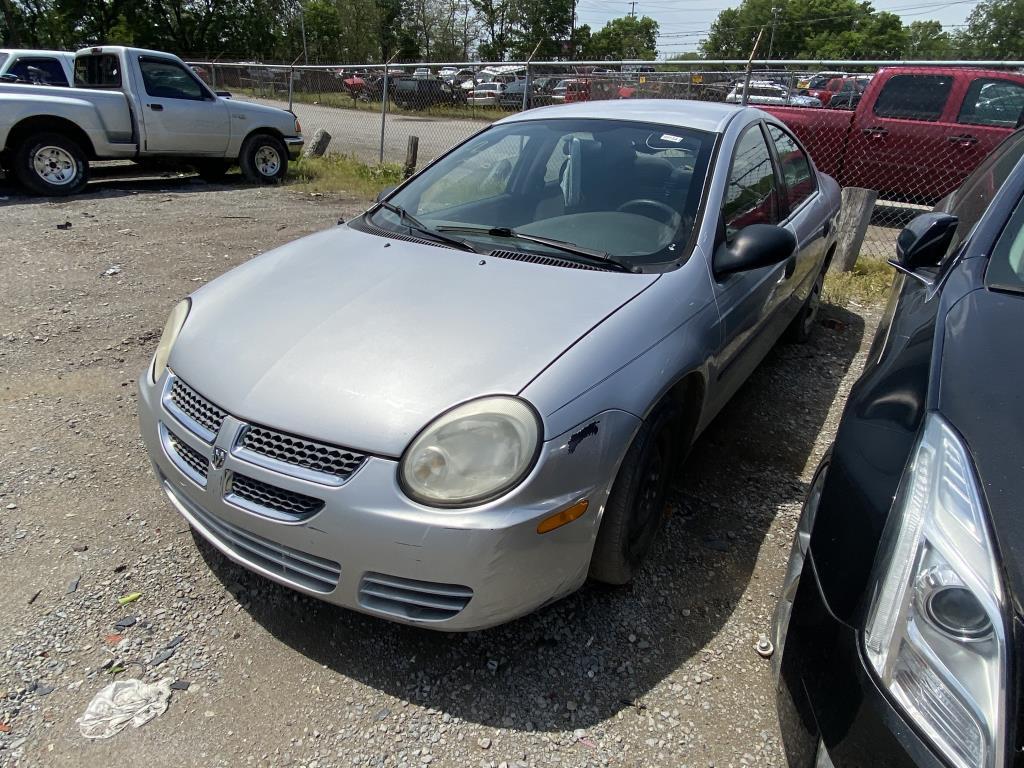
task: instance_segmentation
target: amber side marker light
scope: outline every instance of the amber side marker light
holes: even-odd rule
[[[537,527],[537,534],[543,534],[549,532],[565,525],[577,519],[583,515],[588,508],[589,502],[586,500],[582,500],[571,506],[546,518],[539,523]]]

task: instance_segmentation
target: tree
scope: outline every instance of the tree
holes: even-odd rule
[[[935,20],[919,21],[911,22],[907,29],[907,50],[904,56],[909,59],[948,59],[954,57],[954,47],[953,42],[949,34],[943,30],[941,23]]]
[[[982,0],[971,12],[967,20],[967,26],[955,41],[960,50],[960,55],[973,58],[992,59],[1005,59],[1018,58],[1024,47],[1024,4],[1019,0]]]
[[[657,40],[659,25],[655,20],[646,16],[639,18],[627,16],[610,20],[604,27],[590,36],[584,49],[584,56],[589,59],[604,59],[608,60],[639,59],[653,60],[657,53]]]

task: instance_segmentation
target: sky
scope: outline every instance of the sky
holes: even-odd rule
[[[636,0],[635,11],[638,16],[648,15],[660,23],[660,31],[658,59],[697,49],[701,39],[721,10],[740,5],[738,0]],[[930,2],[923,0],[871,0],[875,9],[898,13],[906,24],[916,20],[936,19],[951,31],[963,23],[979,0],[941,0]],[[609,20],[630,13],[631,3],[626,0],[577,0],[577,24],[588,24],[595,32]]]

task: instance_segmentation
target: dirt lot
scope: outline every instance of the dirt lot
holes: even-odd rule
[[[874,328],[878,310],[827,308],[813,343],[775,351],[701,440],[672,497],[673,516],[650,564],[630,589],[589,588],[534,615],[495,630],[452,636],[402,627],[318,603],[246,573],[196,541],[159,492],[137,433],[135,379],[149,359],[167,313],[177,299],[238,263],[361,209],[356,199],[310,197],[288,189],[212,187],[193,180],[113,180],[70,202],[30,200],[0,188],[0,460],[0,557],[5,595],[0,607],[0,765],[317,766],[765,766],[782,764],[768,662],[755,654],[754,643],[767,628],[800,504]],[[167,712],[140,729],[129,729],[107,741],[89,742],[79,735],[76,720],[96,692],[114,678],[103,666],[116,660],[126,677],[189,681],[189,689],[175,692]],[[153,656],[179,636],[172,657],[152,668]],[[117,598],[137,591],[141,598],[121,607]]]

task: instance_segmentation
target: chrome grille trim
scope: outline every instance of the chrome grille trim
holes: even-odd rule
[[[338,563],[272,541],[243,530],[205,511],[183,498],[169,483],[165,481],[165,487],[187,510],[206,531],[208,535],[246,564],[273,574],[291,585],[321,593],[330,593],[336,588],[340,575],[341,569]]]
[[[207,484],[209,464],[208,458],[188,444],[177,435],[167,428],[163,423],[158,423],[159,437],[165,453],[174,465],[187,477],[200,487],[205,488]]]
[[[283,522],[300,522],[319,512],[324,506],[324,501],[292,491],[237,473],[231,473],[227,484],[225,498],[229,502],[249,511]]]
[[[185,427],[208,443],[213,443],[220,428],[228,414],[201,395],[176,376],[169,374],[162,399],[166,410]]]
[[[359,602],[362,607],[378,612],[410,620],[423,621],[444,621],[452,618],[465,609],[473,595],[473,590],[467,586],[429,582],[371,572],[367,572],[362,577],[359,588]]]
[[[259,425],[251,425],[243,430],[236,444],[235,454],[244,460],[272,470],[328,485],[340,485],[359,469],[366,460],[367,456],[346,448],[306,438]]]

